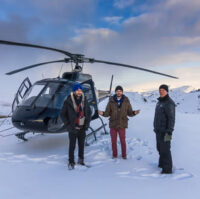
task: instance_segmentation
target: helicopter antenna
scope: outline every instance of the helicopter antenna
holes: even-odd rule
[[[71,69],[73,72],[73,64],[71,60]]]
[[[60,69],[58,77],[62,76],[61,75],[62,69],[63,68],[63,64],[62,64]]]
[[[82,63],[82,71],[83,69],[84,63]]]

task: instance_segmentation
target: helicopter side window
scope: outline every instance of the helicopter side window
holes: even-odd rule
[[[27,93],[24,98],[20,105],[23,106],[30,106],[42,90],[43,89],[45,85],[43,84],[35,84]]]
[[[92,91],[90,84],[85,84],[83,85],[84,93],[89,103],[90,104],[94,99]]]
[[[68,85],[64,85],[59,83],[51,82],[53,83],[49,83],[45,89],[41,94],[37,100],[36,99],[35,106],[38,107],[45,107],[53,109],[61,109],[63,105],[64,101],[68,95],[69,95],[72,90],[72,86]]]
[[[54,99],[50,105],[49,103],[49,107],[52,108],[57,109],[61,109],[65,100],[71,92],[72,90],[72,85],[71,87],[68,83],[68,85],[64,85],[58,90],[57,91]]]
[[[95,101],[95,97],[93,93],[91,85],[87,83],[85,83],[82,85],[84,90],[83,90],[86,97],[90,106],[92,113],[92,117],[95,113],[95,104],[92,103]]]
[[[35,104],[36,107],[46,107],[51,104],[52,104],[51,100],[52,102],[56,96],[57,92],[56,94],[58,88],[60,84],[58,83],[49,83],[40,95],[36,101]]]
[[[70,84],[66,84],[68,85],[65,85],[58,91],[54,101],[52,105],[54,108],[61,109],[64,103],[64,102],[68,96],[69,96],[72,91],[72,85]]]

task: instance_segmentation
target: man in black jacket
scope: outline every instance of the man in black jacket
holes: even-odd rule
[[[169,97],[168,92],[168,86],[166,85],[161,85],[159,88],[160,97],[158,98],[158,102],[156,106],[155,112],[154,123],[154,130],[156,134],[157,148],[158,151],[160,156],[159,159],[159,167],[163,169],[161,173],[166,174],[171,174],[172,172],[172,161],[171,152],[170,147],[171,149],[171,143],[172,133],[174,129],[175,119],[175,104],[173,100]]]
[[[75,164],[74,157],[74,152],[76,144],[76,140],[78,140],[78,148],[79,146],[78,154],[79,158],[78,160],[78,164],[83,165],[85,165],[84,160],[84,147],[86,134],[85,132],[89,127],[90,122],[91,118],[91,110],[87,100],[83,93],[83,89],[81,85],[81,84],[76,83],[73,88],[73,91],[68,97],[65,101],[61,112],[61,117],[69,133],[69,163],[68,165],[69,169],[74,169]]]

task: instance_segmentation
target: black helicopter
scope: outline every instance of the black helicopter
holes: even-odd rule
[[[102,121],[102,126],[95,130],[90,127],[93,135],[103,127],[106,134],[105,125],[98,114],[98,103],[111,95],[113,77],[112,75],[109,91],[97,90],[94,85],[91,75],[82,73],[83,65],[85,63],[99,63],[112,65],[145,71],[164,76],[177,79],[177,77],[158,72],[135,66],[124,64],[87,58],[83,55],[79,54],[75,54],[59,49],[37,45],[22,43],[0,40],[0,44],[25,47],[38,48],[58,52],[63,54],[68,57],[60,60],[45,62],[32,65],[25,67],[6,73],[6,75],[10,75],[43,65],[55,63],[73,63],[74,66],[71,72],[66,72],[62,74],[62,77],[43,79],[32,84],[28,77],[21,84],[15,96],[12,106],[12,122],[14,126],[22,131],[22,132],[16,134],[17,137],[25,141],[26,141],[25,134],[30,132],[41,133],[62,133],[67,131],[60,117],[60,114],[64,101],[71,92],[74,84],[81,83],[84,89],[84,93],[88,99],[92,112],[92,121],[98,118]]]

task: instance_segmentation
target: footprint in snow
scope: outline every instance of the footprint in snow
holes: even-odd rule
[[[42,157],[32,157],[25,154],[17,154],[17,155],[13,153],[4,153],[0,154],[0,161],[4,161],[12,163],[16,163],[29,162],[37,163],[48,164],[54,165],[63,164],[62,162],[65,158],[66,160],[66,156],[51,155]]]
[[[193,176],[193,175],[189,173],[181,173],[183,174],[178,174],[173,177],[174,180],[182,180],[190,178],[194,177]]]
[[[120,177],[125,178],[139,179],[146,178],[155,178],[159,179],[163,178],[166,179],[181,180],[185,180],[193,177],[194,176],[190,173],[184,172],[184,169],[182,168],[178,169],[174,169],[173,173],[171,174],[162,174],[161,175],[160,170],[153,171],[149,169],[145,168],[135,168],[131,171],[123,171],[115,173]]]

